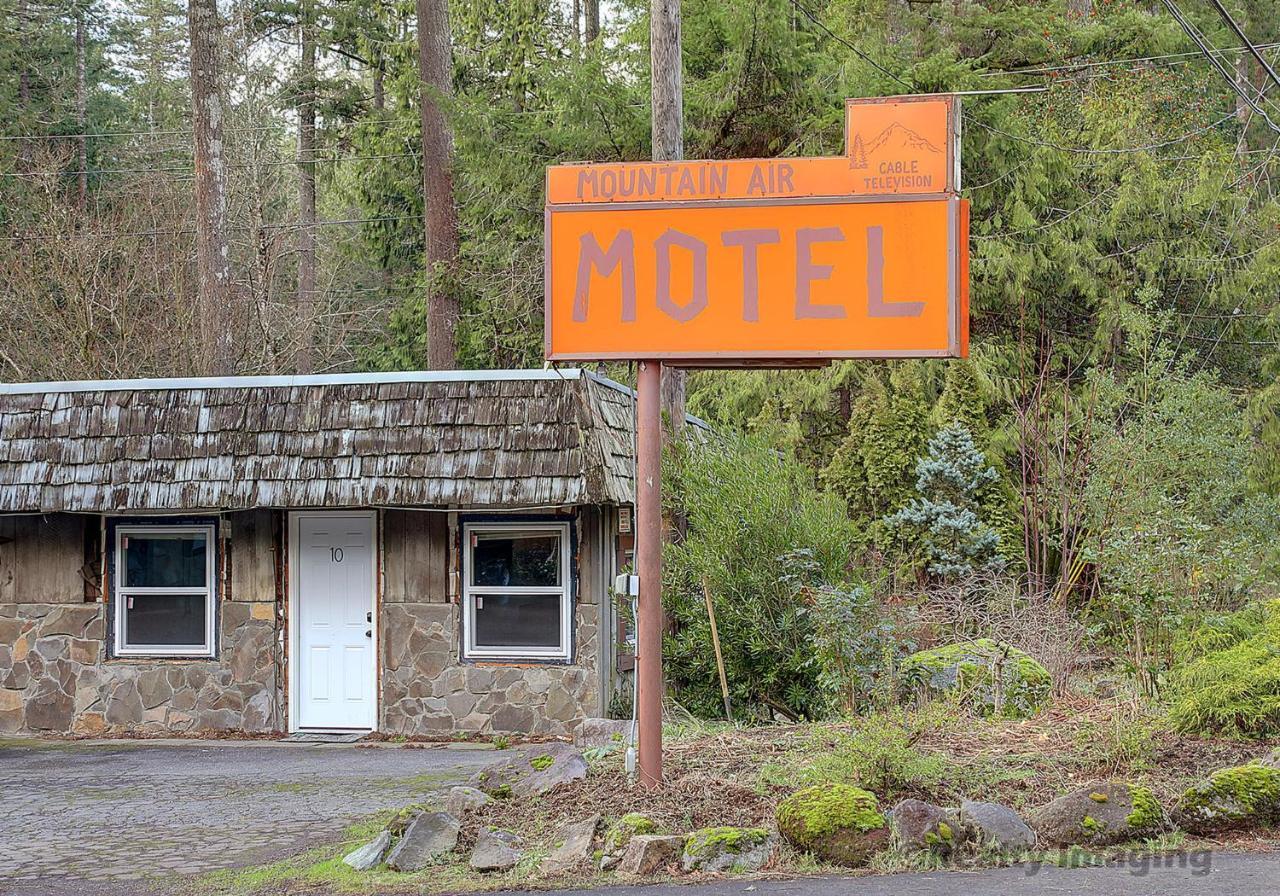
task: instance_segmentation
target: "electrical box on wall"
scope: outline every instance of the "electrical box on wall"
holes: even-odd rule
[[[618,517],[618,532],[621,534],[629,534],[632,530],[632,508],[624,506],[619,508]]]

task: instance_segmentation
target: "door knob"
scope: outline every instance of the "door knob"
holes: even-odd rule
[[[371,638],[372,634],[371,630],[367,629],[365,633],[365,637]]]
[[[372,620],[372,613],[371,611],[366,613],[366,622],[371,624]]]

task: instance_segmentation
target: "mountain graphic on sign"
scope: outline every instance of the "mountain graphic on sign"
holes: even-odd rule
[[[867,155],[874,156],[882,150],[891,154],[926,151],[939,154],[944,151],[918,133],[898,122],[893,122],[868,143],[864,144],[861,133],[855,134],[850,154],[852,168],[868,168]]]

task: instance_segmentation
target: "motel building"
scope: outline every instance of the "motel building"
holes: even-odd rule
[[[573,369],[0,384],[0,734],[382,732],[391,735],[569,733],[582,718],[602,716],[632,661],[610,588],[630,549],[633,395],[627,388],[589,372]]]

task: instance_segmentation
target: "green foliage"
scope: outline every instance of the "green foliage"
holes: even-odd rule
[[[904,681],[924,694],[953,694],[980,715],[1012,718],[1024,718],[1033,715],[1047,704],[1052,684],[1050,675],[1041,664],[1017,648],[988,639],[939,647],[914,654],[903,663],[901,673]]]
[[[887,797],[918,794],[933,795],[948,784],[957,788],[962,787],[959,771],[941,754],[922,750],[915,744],[933,721],[928,717],[912,717],[900,711],[888,711],[859,720],[849,734],[837,733],[825,751],[812,759],[802,776],[804,780],[817,783],[852,782]]]
[[[809,590],[809,610],[814,626],[814,656],[819,671],[817,679],[819,686],[830,698],[833,707],[846,714],[869,708],[888,708],[898,697],[898,667],[903,658],[915,649],[910,622],[901,612],[881,604],[868,587],[857,585],[849,587],[817,587]]]
[[[1190,637],[1184,651],[1192,659],[1172,672],[1169,685],[1171,723],[1177,730],[1195,733],[1265,738],[1280,735],[1280,599],[1260,608],[1249,608],[1205,628]]]
[[[811,474],[791,457],[775,451],[751,438],[727,437],[683,446],[667,462],[668,496],[679,495],[688,530],[683,540],[668,546],[664,559],[664,600],[673,625],[665,646],[669,679],[680,701],[698,715],[713,716],[723,712],[704,595],[709,592],[714,604],[733,705],[743,716],[768,716],[774,711],[812,719],[827,708],[823,693],[813,685],[818,671],[813,664],[814,621],[800,596],[808,589],[844,580],[848,561],[849,528],[839,501],[814,489]]]

